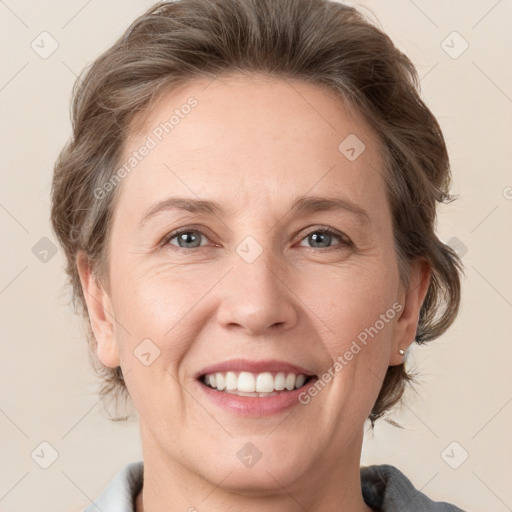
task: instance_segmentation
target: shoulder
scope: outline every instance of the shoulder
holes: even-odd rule
[[[360,467],[361,482],[363,497],[367,505],[377,510],[384,512],[406,511],[413,510],[416,512],[465,512],[454,505],[444,502],[434,502],[424,494],[415,488],[411,481],[396,467],[389,465],[373,465]]]
[[[143,479],[143,461],[137,461],[129,464],[122,468],[114,477],[102,491],[99,495],[84,512],[96,512],[100,510],[103,512],[134,512],[134,500],[142,485]]]

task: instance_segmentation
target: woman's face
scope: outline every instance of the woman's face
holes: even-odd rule
[[[130,169],[120,183],[121,193],[114,215],[109,250],[110,291],[99,300],[112,316],[91,318],[98,341],[98,354],[105,366],[122,366],[127,387],[139,413],[145,461],[174,465],[217,484],[236,489],[270,488],[323,478],[325,471],[336,471],[342,459],[358,465],[363,426],[376,398],[388,366],[402,362],[398,349],[407,347],[414,336],[421,298],[410,300],[400,285],[392,232],[392,218],[385,194],[384,171],[375,134],[357,114],[350,114],[335,94],[320,87],[290,80],[231,77],[208,82],[198,81],[164,97],[152,111],[144,128],[127,141],[123,161]],[[256,385],[263,395],[238,396],[235,389],[250,390]],[[205,373],[215,387],[235,387],[228,392],[205,385]],[[300,389],[275,392],[287,385]]]

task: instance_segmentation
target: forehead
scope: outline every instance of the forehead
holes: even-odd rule
[[[327,87],[288,79],[260,76],[243,77],[234,75],[194,81],[160,97],[127,140],[123,157],[124,162],[145,145],[150,147],[122,183],[125,204],[147,204],[173,195],[195,197],[223,197],[230,200],[232,208],[241,209],[258,202],[285,203],[309,192],[333,195],[336,191],[360,201],[377,204],[383,190],[380,140],[362,117],[348,107],[342,98]]]

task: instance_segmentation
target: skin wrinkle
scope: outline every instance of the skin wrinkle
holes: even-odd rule
[[[378,138],[359,116],[349,113],[335,95],[324,88],[297,82],[292,89],[284,79],[258,80],[236,77],[206,86],[202,80],[167,95],[147,119],[146,126],[154,126],[193,94],[199,106],[118,185],[123,187],[113,217],[109,267],[111,295],[88,283],[84,266],[80,268],[82,283],[126,326],[131,336],[101,316],[100,308],[92,301],[87,303],[98,342],[98,358],[109,367],[122,366],[128,391],[139,413],[144,460],[144,486],[137,500],[137,512],[142,511],[142,498],[147,512],[187,510],[191,506],[215,512],[228,509],[299,512],[303,507],[312,512],[342,507],[355,512],[370,511],[362,500],[359,473],[364,424],[377,397],[387,366],[402,363],[398,348],[406,349],[414,338],[419,309],[426,292],[428,274],[419,266],[413,266],[411,294],[400,286],[392,232],[392,220],[382,177],[374,170],[382,168]],[[240,356],[249,359],[279,359],[302,365],[321,376],[361,331],[375,323],[396,301],[405,306],[308,405],[298,405],[280,415],[247,419],[222,410],[206,399],[193,375],[205,366]],[[138,220],[151,204],[171,196],[211,199],[233,208],[233,215],[222,222],[216,217],[166,214],[138,229]],[[286,214],[294,199],[301,195],[333,196],[337,192],[369,211],[373,229],[363,233],[348,213],[318,212],[299,219]],[[168,232],[193,225],[220,246],[182,253],[156,245]],[[315,232],[325,226],[352,236],[357,248],[311,250],[293,237],[297,232]],[[366,150],[352,163],[338,151],[338,144],[351,132],[365,142]],[[132,355],[142,340],[149,338],[160,348],[160,356],[147,368]],[[264,252],[249,265],[234,250],[246,236],[254,236]],[[247,441],[257,446],[264,456],[253,468],[245,468],[235,455]],[[127,150],[140,146],[144,131],[128,143]]]

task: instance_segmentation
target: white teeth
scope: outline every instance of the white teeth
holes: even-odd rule
[[[216,373],[215,375],[216,379],[216,386],[218,390],[224,390],[226,385],[225,383],[225,379],[224,374],[220,373]]]
[[[245,371],[239,373],[233,372],[218,372],[214,374],[209,374],[204,377],[204,383],[210,387],[218,390],[242,396],[273,396],[276,392],[286,390],[290,391],[302,387],[306,381],[307,375],[281,372],[274,374],[270,372],[264,372],[259,374],[255,374]]]
[[[274,379],[271,373],[267,372],[258,375],[256,381],[256,391],[259,392],[269,393],[274,391]]]
[[[224,391],[230,394],[234,394],[239,396],[260,397],[273,396],[278,394],[277,392],[265,393],[256,393],[258,392],[250,393],[242,392],[234,390],[230,390],[232,391]]]
[[[225,386],[226,390],[233,390],[237,389],[238,383],[238,379],[235,373],[233,372],[227,372],[225,382]]]
[[[305,382],[306,378],[305,375],[299,375],[296,377],[295,384],[295,388],[297,389],[303,386]]]
[[[242,392],[251,393],[255,392],[256,388],[256,384],[255,379],[252,373],[246,372],[241,372],[238,378],[238,383],[237,387],[238,391]],[[216,386],[211,386],[214,387]]]
[[[278,372],[275,378],[275,382],[274,386],[275,390],[280,391],[284,390],[285,386],[285,374],[282,372]]]
[[[287,390],[293,390],[295,387],[295,382],[296,378],[295,374],[291,373],[289,373],[286,378],[285,385]]]

